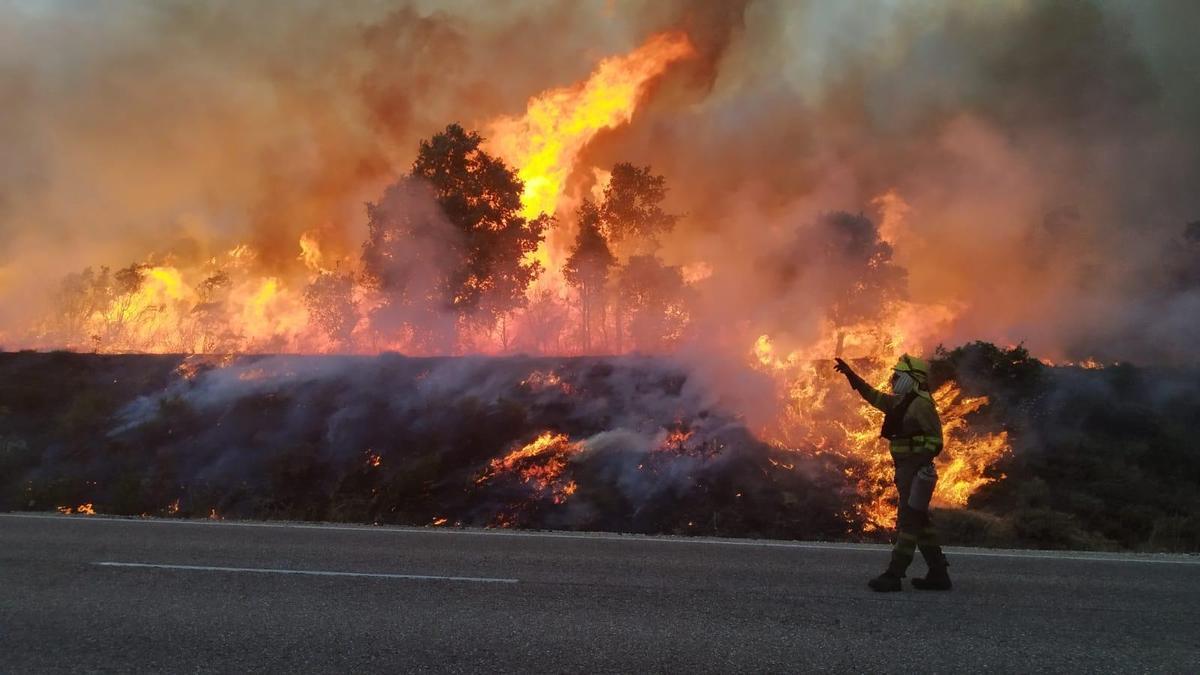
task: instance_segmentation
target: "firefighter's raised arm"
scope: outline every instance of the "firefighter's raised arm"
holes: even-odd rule
[[[840,358],[835,358],[835,370],[845,375],[851,386],[872,406],[887,413],[895,404],[898,398],[877,390],[872,387],[852,369],[850,365]]]

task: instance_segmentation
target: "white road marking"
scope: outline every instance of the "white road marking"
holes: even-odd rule
[[[518,584],[518,579],[510,578],[464,577],[452,576],[345,572],[331,571],[233,567],[159,564],[116,562],[94,562],[93,565],[108,567],[133,568],[145,568],[192,571],[229,572],[342,577],[376,578],[429,581],[440,581]]]
[[[318,530],[401,535],[460,536],[476,536],[586,540],[622,543],[636,542],[690,545],[703,545],[870,552],[890,550],[890,545],[739,539],[728,539],[620,534],[553,532],[445,528],[428,528],[393,526],[343,525],[173,519],[165,518],[121,518],[101,516],[67,516],[59,514],[1,513],[0,518],[36,518],[67,522],[94,522],[286,529]],[[986,549],[945,547],[946,551],[956,556],[1022,559],[1046,559],[1091,562],[1191,565],[1200,567],[1200,556],[1184,554],[1135,554],[1119,555],[1083,552],[1060,553],[1053,551]]]

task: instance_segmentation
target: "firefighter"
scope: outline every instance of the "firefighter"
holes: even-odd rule
[[[842,359],[836,359],[836,370],[846,376],[852,386],[869,404],[886,414],[880,436],[888,440],[895,469],[895,482],[898,492],[897,532],[889,566],[883,574],[869,581],[870,589],[882,592],[901,591],[901,581],[918,547],[928,566],[927,577],[912,579],[912,586],[922,590],[949,590],[952,585],[947,571],[948,563],[939,544],[930,519],[929,504],[937,477],[932,460],[942,451],[943,439],[940,420],[928,386],[928,363],[906,354],[895,364],[890,384],[891,393],[880,392],[869,385]]]

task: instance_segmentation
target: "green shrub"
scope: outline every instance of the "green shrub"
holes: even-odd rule
[[[1019,545],[1012,524],[1008,519],[981,511],[969,509],[933,510],[933,519],[942,542],[949,545],[999,547],[1013,547]]]
[[[1180,516],[1162,516],[1155,520],[1145,546],[1147,550],[1177,552],[1189,552],[1200,551],[1200,516],[1194,515]]]
[[[1112,543],[1080,528],[1075,518],[1068,514],[1046,508],[1023,508],[1013,512],[1011,519],[1013,530],[1021,545],[1050,549],[1103,549],[1112,548]]]

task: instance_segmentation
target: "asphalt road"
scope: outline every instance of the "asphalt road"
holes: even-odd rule
[[[0,514],[0,672],[158,671],[599,672],[773,672],[844,671],[973,672],[977,671],[1200,672],[1200,558],[960,550],[951,551],[955,591],[875,594],[864,583],[885,564],[886,551],[870,546],[433,529],[116,519]]]

